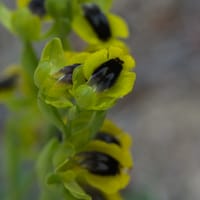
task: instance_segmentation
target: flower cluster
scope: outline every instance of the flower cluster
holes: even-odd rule
[[[121,200],[120,191],[126,187],[130,180],[129,171],[133,165],[131,154],[131,137],[106,118],[106,112],[116,104],[118,100],[130,93],[134,86],[136,75],[134,71],[135,61],[125,43],[121,40],[128,37],[129,31],[125,21],[120,17],[110,12],[112,0],[56,0],[17,0],[17,10],[11,11],[0,4],[0,14],[3,16],[0,21],[5,27],[20,38],[23,43],[24,48],[21,65],[22,69],[4,79],[0,80],[0,94],[17,92],[16,96],[26,97],[26,113],[31,113],[36,107],[36,97],[38,105],[48,122],[43,122],[46,126],[43,130],[40,126],[42,122],[39,112],[34,113],[34,117],[27,117],[27,124],[33,120],[35,129],[48,132],[48,136],[43,138],[42,143],[48,137],[49,139],[39,156],[37,164],[37,171],[41,186],[41,199],[96,200]],[[67,37],[72,30],[87,44],[83,51],[72,51],[70,47],[70,41]],[[40,59],[38,60],[31,43],[40,40],[51,38],[44,48]],[[23,85],[27,86],[31,93],[26,93]],[[48,23],[47,29],[43,28]]]
[[[35,74],[35,82],[40,90],[40,93],[43,97],[46,103],[56,107],[64,107],[73,106],[73,102],[83,109],[92,110],[106,110],[113,106],[116,100],[126,95],[132,90],[136,76],[132,70],[135,65],[134,59],[124,50],[115,46],[111,46],[107,48],[103,48],[94,52],[88,52],[74,53],[64,52],[59,39],[54,39],[45,47],[39,64]]]
[[[56,110],[56,118],[59,114],[59,120],[62,127],[56,124],[61,131],[64,132],[63,140],[56,143],[52,154],[53,166],[47,181],[51,185],[62,184],[68,196],[80,199],[98,199],[107,200],[111,199],[115,200],[120,199],[119,191],[125,187],[129,181],[129,170],[132,166],[132,161],[130,151],[130,137],[105,118],[105,112],[109,109],[121,98],[128,94],[133,88],[136,76],[132,70],[135,66],[135,61],[128,51],[125,44],[118,40],[119,37],[123,38],[128,36],[128,30],[124,21],[120,18],[114,15],[108,13],[104,13],[96,4],[87,3],[80,6],[78,14],[73,18],[72,23],[73,30],[84,40],[88,43],[88,47],[83,52],[77,52],[65,51],[59,38],[55,38],[48,43],[44,49],[34,76],[35,83],[39,90],[39,98],[43,109],[49,116],[49,108]],[[121,27],[116,31],[116,25]]]
[[[50,170],[48,175],[47,182],[50,185],[62,183],[68,194],[70,196],[76,197],[78,199],[91,199],[114,200],[121,200],[119,190],[123,189],[128,183],[130,179],[129,175],[129,171],[132,167],[133,163],[130,151],[131,139],[129,135],[117,127],[110,120],[105,120],[100,130],[96,133],[94,138],[84,146],[78,149],[73,146],[68,140],[61,143],[56,140],[50,142],[50,146],[48,146],[48,152],[51,152],[51,163],[48,159],[49,166],[51,164],[54,171]],[[41,162],[38,168],[42,168],[45,166]],[[46,148],[44,153],[47,153]]]

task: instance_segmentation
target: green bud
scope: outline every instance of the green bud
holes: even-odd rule
[[[24,9],[20,9],[14,12],[11,19],[12,26],[14,30],[14,32],[18,35],[24,40],[35,40],[39,39],[40,36],[41,26],[40,18],[39,17],[32,14],[27,8],[22,8]]]
[[[52,139],[47,143],[40,154],[38,159],[36,168],[37,170],[37,174],[39,179],[41,183],[44,183],[45,177],[46,179],[47,174],[51,172],[53,166],[52,165],[52,157],[54,153],[57,148],[58,144],[58,141],[56,139]]]

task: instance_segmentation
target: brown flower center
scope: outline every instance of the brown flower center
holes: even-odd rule
[[[108,155],[104,153],[95,151],[90,151],[92,152],[84,152],[80,154],[83,156],[83,159],[80,164],[85,168],[91,173],[98,175],[105,176],[115,175],[119,174],[120,170],[119,162],[109,155]]]
[[[85,17],[91,26],[92,28],[95,32],[100,40],[107,41],[111,36],[111,32],[110,28],[109,23],[106,17],[102,12],[97,5],[93,4],[85,4],[83,5],[84,15]]]
[[[95,139],[103,141],[107,143],[112,143],[116,144],[120,146],[120,142],[116,139],[118,138],[116,138],[112,135],[108,133],[104,132],[98,132],[96,136],[95,135]]]
[[[123,61],[122,61],[118,58],[113,58],[102,64],[94,71],[89,81],[89,85],[94,85],[96,86],[98,91],[102,91],[108,89],[114,85],[121,72],[123,67],[122,66]]]
[[[46,0],[31,0],[29,4],[29,8],[32,12],[32,13],[37,15],[41,17],[43,17],[45,15],[46,11],[44,4],[44,1]]]

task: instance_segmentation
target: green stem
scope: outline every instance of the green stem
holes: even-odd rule
[[[63,47],[64,50],[67,51],[65,50],[70,50],[71,48],[69,41],[68,42],[67,37],[60,37]]]
[[[27,82],[29,86],[31,92],[32,91],[33,96],[34,95],[36,95],[37,90],[35,85],[34,82],[33,78],[34,76],[34,72],[36,68],[38,63],[38,59],[36,55],[35,51],[30,41],[23,41],[23,45],[21,61],[22,67],[25,73],[27,78]]]
[[[71,30],[71,25],[69,21],[69,20],[62,18],[57,18],[59,19],[55,19],[54,28],[53,28],[55,32],[55,35],[60,38],[63,46],[63,49],[66,51],[71,49],[71,47],[67,38],[68,38],[68,36]]]
[[[106,111],[100,111],[84,110],[77,107],[74,107],[70,109],[67,114],[68,116],[68,121],[67,126],[66,124],[68,130],[68,134],[70,137],[70,139],[78,149],[85,145],[88,141],[92,139],[99,130],[102,125],[106,115]]]
[[[19,123],[20,125],[21,121],[17,121],[18,118],[19,119],[19,113],[13,113],[11,117],[8,120],[6,124],[5,131],[5,167],[7,178],[7,191],[6,195],[7,195],[6,199],[9,200],[22,200],[22,179],[23,175],[22,162],[21,147]],[[36,95],[36,88],[33,81],[33,75],[38,62],[35,52],[30,42],[26,41],[23,42],[23,47],[21,60],[21,64],[23,72],[25,75],[26,83],[30,91],[30,92],[27,96],[27,98],[31,98]]]
[[[18,134],[15,129],[13,125],[13,121],[12,120],[8,121],[6,125],[5,136],[5,156],[6,154],[5,161],[7,173],[6,172],[8,181],[7,182],[8,186],[7,191],[7,200],[21,200],[20,193],[21,178],[20,173],[21,175],[21,165],[20,167],[21,160],[19,144],[19,139]]]

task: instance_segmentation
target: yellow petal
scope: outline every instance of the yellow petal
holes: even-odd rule
[[[106,200],[122,200],[122,198],[120,194],[119,193],[116,193],[112,194],[106,195]]]
[[[127,25],[125,21],[120,17],[116,15],[110,14],[107,15],[107,16],[110,23],[112,33],[112,37],[114,37],[127,38],[129,35],[129,33]]]
[[[111,156],[112,157],[118,161],[121,165],[123,167],[131,168],[133,164],[133,162],[131,154],[127,149],[123,149],[118,146],[114,144],[109,143],[109,144],[102,141],[94,140],[96,141],[91,141],[87,146],[84,151],[96,151],[104,153]]]
[[[122,56],[123,54],[124,56],[124,52],[123,49],[122,49],[118,47],[114,47],[112,46],[108,48],[108,54],[109,58],[107,59],[110,59],[118,57],[118,58]]]
[[[65,52],[65,55],[64,56],[66,57],[67,65],[78,64],[82,64],[90,54],[91,53],[85,52],[79,52],[81,53],[77,52]]]
[[[130,70],[134,68],[136,64],[134,58],[132,56],[128,55],[124,55],[120,57],[124,62],[123,65],[124,69]]]
[[[86,171],[85,172],[83,175],[84,176],[86,181],[87,181],[89,185],[91,185],[96,188],[107,194],[111,194],[115,193],[124,188],[128,185],[130,178],[130,177],[127,173],[123,173],[123,172],[118,175],[114,176],[100,176],[94,175]]]
[[[97,37],[95,33],[90,25],[84,17],[85,16],[79,15],[75,17],[72,23],[72,27],[75,32],[86,42],[91,43],[98,43],[99,39]]]
[[[117,139],[118,139],[122,147],[122,148],[129,149],[131,146],[132,141],[131,143],[131,141],[132,139],[129,134],[125,133],[124,131],[119,128],[113,123],[109,120],[105,120],[103,126],[102,125],[101,131],[112,135]]]
[[[97,68],[103,63],[107,61],[108,57],[108,51],[106,49],[102,49],[102,50],[96,52],[90,55],[88,59],[86,59],[85,64],[83,66],[83,71],[86,78],[89,79],[92,74],[96,68]]]
[[[115,98],[120,98],[126,95],[133,90],[134,83],[136,79],[136,74],[133,72],[128,72],[123,70],[117,80],[115,84],[109,89],[103,92],[103,95],[109,96]]]
[[[112,38],[109,41],[105,42],[100,42],[96,44],[90,44],[86,49],[86,51],[90,52],[94,52],[104,48],[107,48],[111,46],[118,47],[124,50],[124,52],[128,53],[129,51],[129,49],[127,45],[123,42],[119,40]]]

